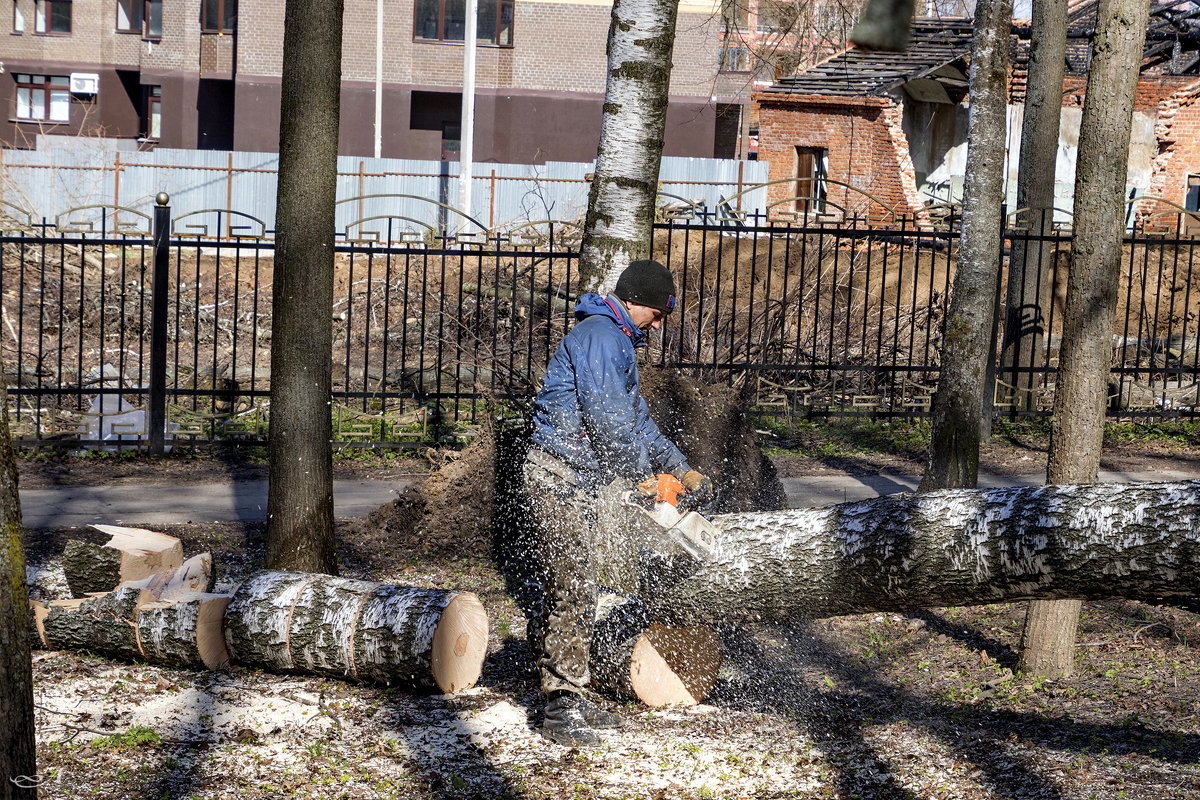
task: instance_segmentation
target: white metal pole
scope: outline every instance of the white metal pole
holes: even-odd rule
[[[374,148],[373,153],[375,158],[380,158],[382,154],[382,102],[383,32],[383,0],[376,0],[375,50],[374,133]]]
[[[460,208],[465,214],[471,215],[472,189],[474,110],[477,14],[477,0],[466,0],[465,21],[462,101],[460,135]]]

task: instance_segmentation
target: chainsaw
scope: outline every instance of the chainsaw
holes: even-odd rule
[[[701,515],[700,510],[707,510],[716,504],[716,497],[702,498],[694,492],[688,492],[676,476],[668,474],[654,476],[654,483],[641,483],[635,491],[626,493],[624,503],[631,510],[630,517],[643,550],[640,567],[643,595],[647,590],[647,583],[675,583],[716,558],[716,543],[720,530]]]

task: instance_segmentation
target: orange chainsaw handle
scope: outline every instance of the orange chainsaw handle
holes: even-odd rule
[[[673,506],[677,506],[681,496],[686,494],[686,489],[680,480],[672,474],[664,473],[656,475],[656,502],[666,502]]]

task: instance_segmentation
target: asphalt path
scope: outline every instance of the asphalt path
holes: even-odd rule
[[[147,525],[189,522],[260,522],[266,519],[267,487],[266,480],[204,484],[83,486],[20,490],[23,520],[27,528],[66,528],[99,523],[133,525]],[[782,479],[790,507],[817,507],[914,490],[919,479],[914,476],[876,474],[860,476],[834,475]],[[361,517],[395,498],[408,482],[401,480],[378,481],[358,480],[338,480],[334,482],[335,515],[339,517]],[[1105,482],[1176,481],[1200,477],[1200,473],[1158,471],[1133,473],[1103,472],[1099,477]],[[1045,475],[1001,476],[982,473],[979,483],[981,488],[1041,485]]]

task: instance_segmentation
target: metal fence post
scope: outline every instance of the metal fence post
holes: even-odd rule
[[[161,192],[156,195],[156,206],[154,210],[152,300],[150,364],[149,409],[149,445],[151,454],[163,455],[165,448],[166,405],[167,337],[170,213],[168,193]]]

